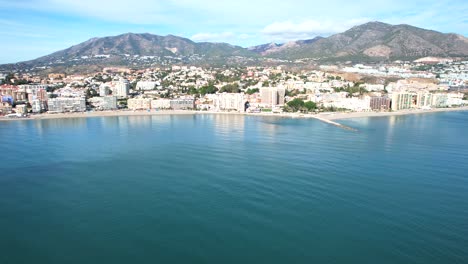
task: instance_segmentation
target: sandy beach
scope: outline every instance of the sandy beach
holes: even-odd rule
[[[453,108],[437,108],[424,110],[422,109],[414,109],[404,110],[393,112],[352,112],[346,113],[340,112],[326,113],[322,113],[316,115],[329,120],[335,120],[355,118],[372,117],[398,116],[404,115],[421,114],[434,113],[443,112],[464,111],[468,111],[468,105],[463,107]]]
[[[439,108],[426,110],[416,109],[393,112],[331,112],[315,114],[287,113],[249,113],[227,112],[196,111],[190,110],[177,110],[155,111],[101,111],[77,113],[69,113],[49,114],[47,113],[32,115],[26,118],[14,118],[0,117],[0,121],[34,120],[54,119],[73,118],[108,117],[123,116],[146,116],[169,115],[184,115],[207,114],[218,114],[237,115],[260,116],[279,117],[294,118],[314,118],[332,124],[339,124],[335,122],[327,122],[335,120],[355,118],[376,117],[395,116],[415,114],[422,114],[442,112],[461,111],[468,111],[468,106],[464,107],[454,108]]]

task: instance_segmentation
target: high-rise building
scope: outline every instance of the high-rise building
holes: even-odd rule
[[[284,105],[285,101],[285,91],[287,91],[283,88],[277,87],[262,87],[264,88],[260,88],[260,95],[262,104],[266,106],[270,106],[271,107]]]
[[[387,97],[371,97],[370,100],[370,108],[373,110],[380,110],[378,111],[385,110],[389,110],[390,108],[391,103],[391,99]]]
[[[433,94],[428,92],[418,92],[416,98],[416,105],[418,108],[431,107],[432,105],[433,98]]]
[[[130,87],[130,82],[129,84],[128,80],[122,79],[119,81],[113,82],[112,81],[111,86],[113,93],[114,96],[125,98],[128,96]]]
[[[404,109],[409,109],[413,107],[415,98],[415,94],[409,93],[393,93],[392,95],[391,110],[396,111]]]

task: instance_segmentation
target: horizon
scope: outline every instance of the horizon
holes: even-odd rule
[[[208,42],[227,43],[245,48],[270,43],[285,43],[291,41],[311,39],[318,36],[324,37],[343,32],[355,26],[373,21],[377,21],[394,25],[404,24],[445,33],[453,33],[468,36],[468,8],[463,1],[418,1],[410,3],[403,1],[376,1],[363,0],[353,3],[340,0],[333,0],[326,3],[306,2],[298,0],[270,5],[264,0],[254,2],[241,0],[235,3],[223,3],[207,0],[195,1],[191,0],[160,2],[153,3],[148,0],[129,1],[125,0],[112,1],[106,0],[94,3],[90,0],[77,2],[69,0],[21,0],[12,3],[6,0],[0,0],[3,16],[0,20],[4,41],[0,44],[0,48],[5,51],[0,58],[0,64],[16,63],[35,59],[72,46],[93,38],[98,38],[140,32],[156,35],[172,35],[190,39],[195,42]]]

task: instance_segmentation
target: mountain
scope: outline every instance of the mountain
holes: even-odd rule
[[[150,66],[158,64],[185,63],[210,63],[225,62],[231,60],[235,60],[239,57],[254,58],[258,56],[254,53],[241,47],[224,43],[194,42],[186,38],[170,35],[162,36],[145,33],[143,34],[128,33],[123,35],[90,39],[84,42],[66,49],[33,60],[14,64],[4,65],[0,68],[54,67],[61,66],[67,67],[89,65],[121,65]]]
[[[118,36],[99,38],[94,38],[82,43],[61,51],[56,52],[47,56],[39,58],[38,60],[68,59],[76,57],[103,55],[118,55],[159,56],[188,56],[198,54],[212,57],[215,56],[224,57],[236,55],[252,55],[243,48],[224,43],[196,43],[188,39],[171,35],[163,36],[154,35],[146,33],[142,34],[127,33]]]
[[[342,33],[336,34],[329,37],[320,39],[311,43],[306,43],[289,48],[270,53],[272,57],[293,59],[312,58],[326,58],[335,60],[351,58],[366,60],[367,59],[413,59],[427,56],[460,57],[468,56],[468,39],[460,35],[454,34],[446,34],[430,30],[423,29],[408,25],[392,25],[380,22],[370,22],[359,26],[356,26]]]
[[[447,34],[406,25],[392,25],[379,22],[370,22],[359,26],[356,26],[342,33],[336,34],[326,38],[318,37],[307,40],[292,41],[282,44],[272,43],[246,48],[223,43],[195,42],[186,38],[171,35],[161,36],[146,33],[140,34],[129,33],[111,37],[93,38],[80,44],[71,47],[34,60],[12,64],[0,65],[0,69],[5,71],[56,68],[68,69],[75,67],[92,70],[95,66],[116,65],[138,67],[150,67],[158,65],[168,65],[176,63],[188,64],[209,65],[241,64],[241,65],[266,63],[279,59],[278,63],[284,63],[284,60],[310,59],[334,62],[351,60],[355,62],[362,62],[375,60],[382,61],[399,59],[410,60],[428,56],[441,57],[468,57],[468,38],[455,34]]]
[[[270,43],[251,47],[247,49],[251,51],[261,55],[267,55],[275,53],[279,53],[286,50],[293,48],[297,48],[302,46],[311,44],[321,39],[324,39],[321,37],[314,37],[316,38],[305,40],[303,40],[293,41],[281,44],[274,43]]]

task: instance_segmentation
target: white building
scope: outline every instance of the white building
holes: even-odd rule
[[[33,113],[40,113],[44,111],[45,111],[46,107],[45,101],[41,101],[41,100],[36,99],[31,102],[32,110]]]
[[[128,99],[127,104],[128,109],[135,110],[146,110],[151,108],[151,99],[143,98],[131,98],[133,99]]]
[[[158,86],[161,84],[159,82],[149,81],[139,81],[138,83],[137,81],[136,88],[138,90],[153,90]]]
[[[111,88],[114,96],[124,98],[128,97],[130,85],[128,81],[123,79],[119,81],[115,81],[111,82]]]
[[[370,103],[370,96],[366,96],[362,98],[353,97],[351,98],[337,98],[331,101],[329,101],[323,102],[323,106],[326,107],[332,107],[336,108],[347,109],[358,112],[369,111],[371,110]]]
[[[154,109],[170,109],[171,107],[170,99],[156,99],[151,101],[151,108]]]
[[[58,97],[60,98],[49,99],[48,102],[48,111],[51,112],[57,113],[70,112],[82,112],[86,111],[86,102],[85,98],[81,97],[69,98],[63,98]]]
[[[108,87],[106,84],[101,84],[99,88],[99,96],[101,96],[101,97],[109,95],[110,91],[109,85]]]
[[[285,101],[285,89],[283,88],[278,87],[274,88],[270,87],[262,87],[264,88],[260,88],[260,92],[261,102],[264,106],[271,107],[280,106],[284,105]]]
[[[245,107],[246,99],[244,94],[242,93],[220,93],[218,94],[208,95],[208,96],[213,102],[214,109],[218,111],[233,111],[243,112],[245,111]]]
[[[103,97],[95,97],[88,99],[88,101],[92,107],[93,106],[95,109],[100,110],[112,110],[117,109],[117,98],[114,96],[107,96]]]

